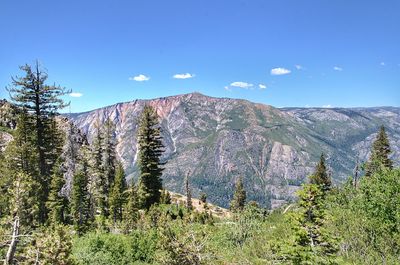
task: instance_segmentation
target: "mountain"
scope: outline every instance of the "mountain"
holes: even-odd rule
[[[294,199],[295,192],[312,171],[322,152],[326,154],[328,164],[336,183],[343,182],[352,172],[357,160],[365,161],[379,126],[383,125],[387,128],[393,151],[392,157],[398,166],[400,155],[400,108],[390,107],[366,108],[277,108],[268,105],[253,103],[246,100],[225,98],[215,98],[196,93],[187,94],[149,100],[137,100],[113,105],[88,112],[68,115],[82,131],[87,134],[90,142],[97,120],[103,123],[108,116],[116,125],[117,152],[123,163],[130,178],[137,179],[136,155],[137,151],[136,136],[138,117],[145,104],[153,105],[160,117],[165,148],[163,159],[166,163],[163,177],[164,185],[170,190],[183,194],[183,177],[190,170],[194,196],[198,196],[201,191],[205,192],[212,203],[227,207],[232,195],[235,181],[242,175],[249,200],[254,200],[265,206],[274,208]]]

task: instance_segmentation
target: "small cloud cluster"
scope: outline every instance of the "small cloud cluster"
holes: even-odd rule
[[[304,69],[303,66],[299,65],[295,65],[295,68],[298,70],[303,70]]]
[[[277,68],[275,68],[271,69],[270,74],[273,75],[284,75],[289,74],[292,72],[288,69],[279,67]]]
[[[83,94],[78,92],[73,92],[68,95],[72,97],[78,98],[83,96]]]
[[[130,77],[129,80],[134,81],[136,81],[141,82],[150,80],[150,77],[147,76],[142,74],[137,75],[139,76]]]
[[[245,89],[249,89],[253,87],[254,85],[250,83],[239,81],[235,82],[234,82],[229,85],[232,87],[237,87]]]
[[[267,88],[268,87],[264,84],[259,84],[258,86],[260,90],[263,90]]]
[[[338,66],[334,66],[333,69],[336,71],[343,71],[343,68],[342,68]]]
[[[237,82],[232,82],[229,86],[225,86],[224,89],[228,91],[232,91],[232,88],[239,88],[249,90],[249,89],[252,90],[254,89],[255,85],[247,82],[239,81],[235,81]],[[259,89],[259,90],[263,90],[267,88],[268,87],[264,84],[261,83],[257,85]]]
[[[326,105],[321,106],[324,108],[332,108],[332,105],[328,104]]]
[[[187,79],[195,77],[195,74],[185,73],[181,74],[177,74],[173,75],[173,78],[178,79]]]

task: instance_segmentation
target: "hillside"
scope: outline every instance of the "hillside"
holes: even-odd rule
[[[249,199],[257,201],[263,205],[274,208],[293,199],[294,193],[312,171],[315,163],[323,151],[326,155],[335,181],[340,182],[346,179],[352,172],[357,159],[364,162],[368,155],[369,147],[379,126],[383,124],[387,127],[393,149],[393,159],[399,162],[400,152],[400,108],[358,108],[350,109],[334,108],[330,109],[314,108],[286,108],[280,109],[270,106],[237,99],[207,97],[198,93],[188,94],[150,100],[136,100],[70,116],[80,129],[91,138],[97,119],[101,124],[108,116],[116,123],[117,152],[122,159],[129,177],[136,177],[136,145],[135,138],[137,126],[137,119],[145,103],[155,107],[161,119],[164,141],[166,148],[164,159],[166,163],[164,174],[165,187],[173,191],[183,193],[183,175],[191,169],[194,194],[197,197],[201,190],[208,194],[209,201],[227,208],[235,181],[240,176],[244,176]]]
[[[194,198],[192,198],[192,205],[194,210],[201,213],[207,212],[212,214],[212,216],[217,217],[222,219],[231,217],[233,215],[232,214],[229,210],[207,202],[208,203],[203,203],[200,199]],[[170,192],[171,198],[171,203],[174,204],[185,206],[186,205],[187,197],[184,195],[178,193],[172,192]]]

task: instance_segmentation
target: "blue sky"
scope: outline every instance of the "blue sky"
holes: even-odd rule
[[[176,1],[172,0],[114,1],[62,1],[0,0],[0,98],[9,97],[4,87],[11,83],[11,76],[19,74],[18,66],[27,63],[32,63],[37,59],[48,69],[49,80],[73,90],[78,97],[69,97],[72,112],[84,111],[123,101],[128,101],[140,98],[153,98],[197,91],[210,96],[242,98],[275,106],[330,106],[334,107],[400,105],[400,0],[382,0],[378,1],[346,0],[281,0],[277,1],[257,0],[226,0]]]

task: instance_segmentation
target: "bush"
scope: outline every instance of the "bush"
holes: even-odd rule
[[[136,262],[152,262],[156,249],[158,237],[156,230],[150,230],[145,232],[135,231],[128,235],[114,234],[105,233],[101,234],[97,233],[90,233],[74,240],[73,255],[79,264],[94,264],[98,265],[127,264],[139,264]]]

